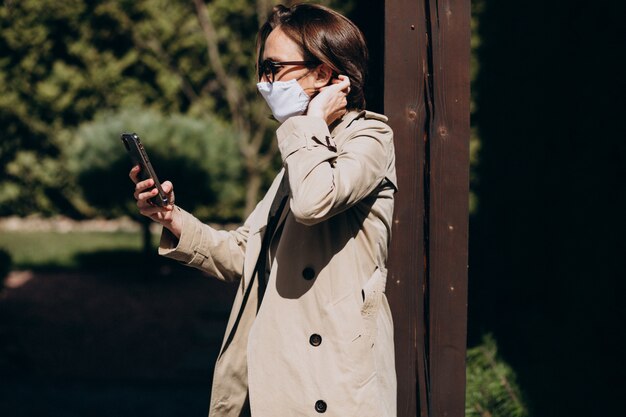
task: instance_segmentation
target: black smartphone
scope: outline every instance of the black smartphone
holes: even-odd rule
[[[121,139],[127,151],[131,158],[134,165],[140,165],[141,168],[138,176],[141,180],[145,180],[151,178],[154,180],[155,187],[158,191],[158,195],[149,200],[154,204],[162,207],[168,205],[168,198],[166,194],[163,190],[154,169],[142,144],[139,137],[136,133],[121,133]]]

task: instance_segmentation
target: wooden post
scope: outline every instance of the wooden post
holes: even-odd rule
[[[470,0],[429,1],[386,0],[385,8],[384,110],[395,133],[398,179],[400,190],[397,195],[387,291],[394,316],[398,383],[398,417],[459,417],[464,415],[466,325],[467,311],[467,268],[469,156],[469,94]]]

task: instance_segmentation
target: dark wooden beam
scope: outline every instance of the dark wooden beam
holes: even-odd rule
[[[469,207],[469,110],[470,84],[469,73],[470,51],[470,0],[450,0],[446,1],[426,2],[430,13],[429,75],[432,92],[429,106],[432,111],[430,115],[428,148],[429,170],[429,239],[428,243],[429,263],[429,343],[431,348],[429,354],[429,367],[431,382],[430,396],[431,416],[463,416],[465,409],[465,364],[467,320],[468,219]]]
[[[395,329],[396,363],[398,386],[398,416],[404,417],[422,415],[427,415],[426,391],[417,388],[426,386],[425,336],[424,319],[425,258],[424,215],[425,209],[424,190],[425,170],[424,131],[425,122],[424,101],[424,84],[419,72],[423,67],[422,59],[425,54],[424,36],[421,36],[424,9],[415,1],[387,0],[385,14],[385,36],[384,109],[394,133],[399,191],[396,198],[389,264],[387,291],[394,319]]]
[[[467,259],[469,156],[469,78],[470,0],[428,1],[388,0],[385,4],[385,45],[384,108],[395,134],[399,191],[397,195],[390,263],[388,294],[394,315],[398,382],[398,416],[459,417],[464,415],[466,323],[467,311]]]

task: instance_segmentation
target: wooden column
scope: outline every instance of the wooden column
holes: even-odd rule
[[[429,1],[387,0],[385,7],[384,110],[395,133],[398,180],[400,189],[397,195],[387,291],[394,316],[398,383],[398,416],[443,417],[464,416],[466,323],[467,315],[467,257],[468,225],[470,0]]]

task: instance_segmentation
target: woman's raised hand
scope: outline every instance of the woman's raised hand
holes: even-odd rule
[[[159,223],[171,231],[176,237],[180,237],[182,230],[181,213],[174,207],[174,196],[173,185],[170,181],[166,181],[161,184],[163,191],[167,194],[169,203],[163,207],[158,206],[149,201],[158,194],[157,190],[154,186],[154,181],[151,179],[141,181],[138,177],[140,170],[140,165],[135,165],[129,173],[129,177],[135,184],[134,198],[136,199],[139,213]]]
[[[350,81],[348,77],[340,74],[337,78],[332,80],[332,83],[327,86],[321,88],[319,93],[312,99],[308,106],[307,115],[319,117],[323,118],[326,122],[329,125],[338,118],[342,116],[346,112],[347,100],[347,96],[350,91]]]

